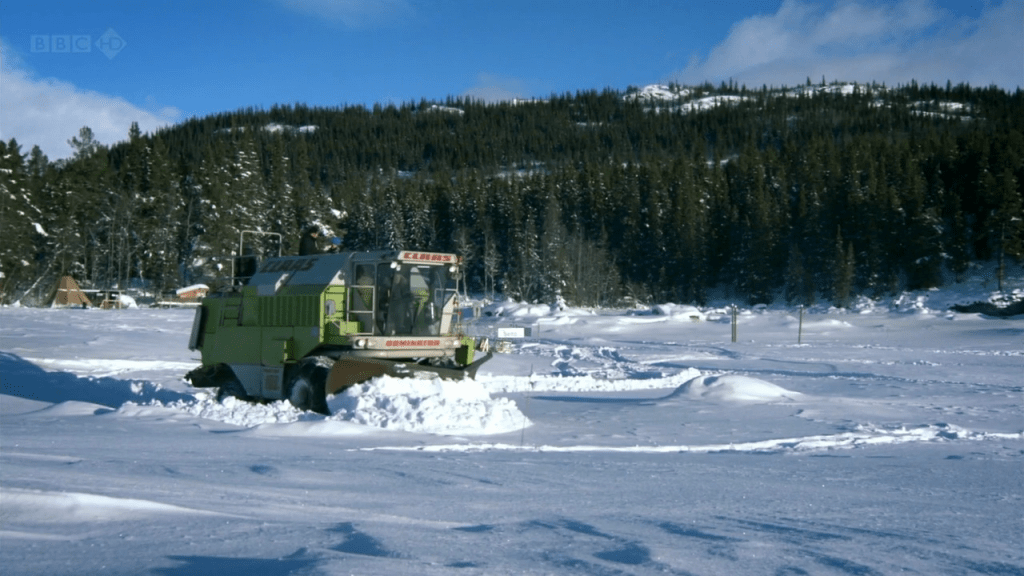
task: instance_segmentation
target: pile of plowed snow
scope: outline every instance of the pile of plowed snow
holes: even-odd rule
[[[431,380],[382,376],[353,387],[328,399],[331,417],[298,410],[286,401],[263,404],[244,402],[230,397],[219,403],[215,395],[205,392],[198,393],[194,400],[181,400],[165,404],[154,401],[150,406],[161,406],[185,412],[198,417],[246,427],[307,421],[325,421],[348,422],[390,430],[449,435],[491,435],[519,430],[531,424],[510,399],[492,397],[481,384],[472,380],[450,381],[437,378]]]
[[[195,400],[181,400],[162,405],[169,408],[185,412],[197,417],[226,423],[243,427],[253,427],[265,424],[289,423],[320,416],[298,410],[287,401],[282,401],[266,404],[251,403],[227,396],[221,403],[216,398],[216,394],[204,391],[196,394]],[[136,410],[128,411],[132,406],[130,402],[120,408],[121,412],[135,414]],[[161,405],[155,401],[148,405]]]
[[[470,380],[453,381],[437,378],[430,380],[381,376],[367,383],[356,385],[330,399],[328,403],[334,418],[391,430],[453,435],[497,434],[519,430],[530,423],[513,402],[506,398],[492,398],[480,383]]]

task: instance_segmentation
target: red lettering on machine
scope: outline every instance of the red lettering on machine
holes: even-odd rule
[[[400,258],[403,260],[411,260],[421,262],[434,262],[445,263],[452,262],[453,258],[452,254],[427,253],[423,252],[403,252]]]
[[[427,347],[431,346],[435,347],[440,345],[440,340],[388,340],[385,345],[388,347]]]

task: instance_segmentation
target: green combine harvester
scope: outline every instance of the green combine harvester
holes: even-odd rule
[[[486,339],[478,340],[460,333],[459,310],[454,283],[459,271],[459,260],[455,254],[399,250],[274,257],[261,262],[249,279],[233,278],[228,287],[204,298],[196,313],[188,348],[201,351],[202,365],[185,376],[195,388],[219,388],[218,396],[255,401],[289,400],[298,408],[328,414],[327,397],[355,384],[382,375],[415,376],[421,373],[456,379],[475,376],[477,369],[491,357]],[[476,350],[487,354],[474,361]]]

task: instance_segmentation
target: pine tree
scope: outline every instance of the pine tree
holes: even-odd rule
[[[938,207],[928,204],[920,171],[916,165],[911,163],[903,169],[906,176],[903,189],[906,228],[902,232],[906,239],[905,268],[907,272],[908,288],[912,290],[925,289],[940,286],[943,260],[943,233],[941,217]]]
[[[139,228],[142,238],[140,250],[142,259],[141,275],[153,281],[158,292],[182,286],[182,279],[179,274],[181,225],[184,218],[185,198],[179,186],[179,179],[172,168],[162,141],[149,139],[146,143],[143,159],[143,177],[139,187],[142,198],[142,207],[139,217]]]
[[[105,147],[95,140],[91,129],[84,127],[79,131],[79,136],[68,141],[74,150],[73,161],[62,164],[54,176],[53,186],[46,189],[50,196],[43,202],[49,213],[51,234],[47,259],[53,282],[62,275],[73,274],[82,284],[112,287],[117,281],[115,254],[119,201],[116,193]]]
[[[528,213],[522,227],[513,231],[510,252],[511,260],[507,277],[507,295],[525,302],[536,302],[540,296],[541,264],[539,246],[539,240],[533,215]]]
[[[482,260],[483,274],[483,288],[485,297],[491,300],[495,299],[496,281],[497,277],[501,269],[502,261],[502,256],[497,243],[494,233],[489,226],[485,226],[483,232],[484,239]]]
[[[404,208],[397,188],[393,179],[389,178],[384,185],[381,214],[383,219],[378,223],[382,229],[379,239],[378,248],[398,249],[404,247],[407,243]]]
[[[270,138],[266,148],[265,173],[265,181],[268,205],[265,216],[265,232],[269,234],[281,234],[280,242],[285,245],[280,247],[282,252],[295,253],[301,237],[303,226],[312,221],[306,214],[306,209],[312,206],[314,202],[309,193],[308,177],[304,174],[296,174],[289,153],[298,153],[299,145],[294,143],[291,152],[286,148],[286,137],[281,134],[275,134]],[[277,247],[278,238],[261,235],[242,249],[258,259],[274,255],[273,250],[268,254],[264,253],[272,246]]]
[[[93,131],[87,126],[83,126],[79,131],[79,135],[68,140],[68,144],[74,149],[73,158],[77,160],[87,159],[93,156],[102,149],[102,145],[96,140]],[[137,129],[137,124],[133,122],[133,126]]]
[[[463,277],[458,279],[463,291],[463,297],[468,300],[468,284],[466,276],[470,270],[474,269],[478,255],[479,250],[472,237],[472,232],[466,227],[459,226],[452,235],[452,249],[459,258],[462,264]]]
[[[431,217],[431,200],[426,183],[421,179],[402,181],[402,186],[405,192],[402,202],[402,215],[404,222],[405,238],[405,245],[422,249],[430,249],[436,245],[439,237],[450,238],[452,233],[453,222],[435,222]]]
[[[791,243],[785,278],[786,278],[784,291],[786,302],[791,305],[797,303],[807,306],[813,305],[815,298],[815,293],[813,277],[804,265],[804,258],[797,243]]]
[[[36,273],[33,255],[35,251],[33,236],[46,233],[38,223],[41,215],[30,197],[29,177],[25,169],[25,157],[21,154],[19,145],[14,138],[6,143],[0,140],[0,233],[4,237],[0,247],[0,303],[8,303],[15,298],[15,292],[30,281]]]
[[[997,255],[997,271],[998,289],[1002,292],[1005,275],[1005,260],[1007,255],[1019,260],[1024,254],[1024,204],[1018,184],[1012,172],[1007,168],[1001,174],[996,183],[993,193],[994,207],[990,223],[990,237],[995,246],[995,251]]]
[[[855,261],[852,243],[844,242],[841,232],[838,228],[835,243],[835,254],[833,262],[832,303],[839,308],[846,308],[850,305],[852,294],[855,269]]]
[[[564,298],[573,290],[576,279],[572,277],[572,260],[567,248],[568,235],[562,220],[562,212],[557,198],[553,194],[548,198],[543,218],[539,249],[541,260],[544,264],[539,282],[539,297],[544,301],[553,301],[559,298]]]

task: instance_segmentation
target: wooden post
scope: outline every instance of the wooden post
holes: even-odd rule
[[[734,305],[732,309],[732,341],[733,343],[737,342],[737,324],[738,308]]]

